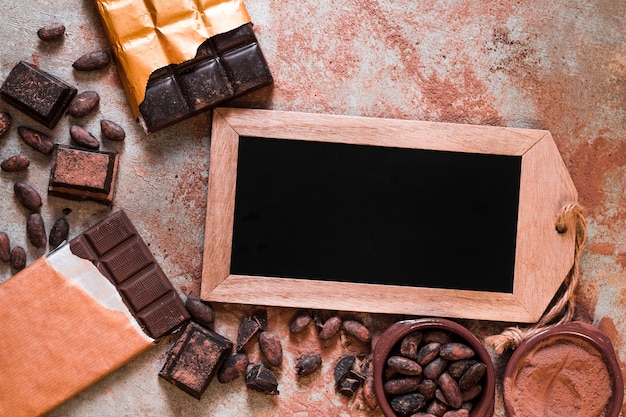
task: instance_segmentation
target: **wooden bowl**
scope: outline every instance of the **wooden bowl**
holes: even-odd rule
[[[581,322],[573,322],[543,331],[528,339],[519,346],[510,358],[505,371],[503,383],[503,392],[505,409],[510,417],[524,417],[537,410],[537,415],[544,415],[552,409],[561,414],[567,406],[572,408],[570,416],[598,417],[618,417],[621,411],[624,394],[624,385],[621,370],[611,343],[607,336],[594,326]],[[608,376],[594,382],[589,373]],[[532,400],[536,402],[540,398],[542,404],[535,404],[533,409],[529,408]],[[597,411],[598,404],[606,404],[605,408]],[[542,391],[541,395],[532,395],[537,390]],[[601,387],[605,383],[611,387]],[[600,401],[603,396],[606,402]],[[541,385],[549,381],[545,387]]]
[[[382,333],[377,341],[373,351],[374,379],[375,393],[381,409],[386,417],[397,417],[391,406],[388,398],[384,391],[384,369],[388,358],[394,349],[406,335],[415,331],[441,330],[455,335],[457,340],[471,347],[476,353],[476,358],[484,363],[487,367],[483,382],[482,392],[473,402],[473,407],[470,413],[470,417],[491,417],[494,411],[495,393],[495,373],[492,361],[485,347],[468,329],[457,323],[449,320],[438,318],[427,318],[425,319],[406,320],[395,323]]]

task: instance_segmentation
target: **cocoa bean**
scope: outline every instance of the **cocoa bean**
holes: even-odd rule
[[[462,395],[463,402],[467,402],[472,400],[478,396],[482,391],[482,386],[478,384],[466,389],[461,391]]]
[[[16,181],[14,185],[14,191],[17,198],[20,203],[28,210],[33,211],[38,210],[42,206],[42,202],[41,198],[39,194],[33,187],[26,183],[22,181]]]
[[[259,345],[261,352],[267,360],[268,364],[274,367],[278,367],[282,364],[283,356],[283,352],[280,340],[276,334],[272,332],[265,331],[259,334]]]
[[[422,366],[426,365],[436,358],[439,354],[440,348],[441,348],[441,344],[437,342],[430,342],[423,346],[418,352],[417,358],[417,362]]]
[[[28,168],[30,164],[30,158],[25,154],[19,154],[7,158],[3,160],[0,164],[0,169],[7,172],[15,172],[24,170]]]
[[[480,361],[471,367],[463,374],[459,380],[459,387],[463,390],[468,389],[478,383],[485,373],[487,368],[485,364]]]
[[[10,240],[8,236],[5,232],[0,232],[0,261],[5,262],[9,262],[10,258],[11,249],[10,244]]]
[[[454,361],[449,364],[447,371],[451,376],[457,379],[461,377],[470,367],[478,362],[475,360],[461,360],[457,361]]]
[[[8,131],[11,123],[12,119],[9,113],[5,112],[0,112],[0,136],[1,136],[6,132]]]
[[[36,130],[25,126],[18,126],[18,133],[22,140],[34,149],[40,152],[45,154],[49,154],[53,151],[54,147],[54,143],[52,139],[47,135],[42,132]]]
[[[80,146],[90,149],[99,149],[100,144],[98,140],[89,132],[85,129],[79,126],[74,125],[70,127],[70,135],[73,140]]]
[[[214,321],[215,317],[214,311],[210,304],[199,299],[190,297],[185,301],[185,306],[194,321],[203,326],[207,327],[211,327]]]
[[[417,391],[423,395],[426,399],[427,400],[431,400],[436,397],[435,396],[435,391],[436,393],[437,386],[436,382],[430,379],[424,379],[417,388]]]
[[[350,335],[359,341],[363,343],[369,343],[371,340],[371,335],[369,330],[366,326],[359,322],[355,320],[345,320],[342,324],[342,328]]]
[[[83,117],[87,115],[93,111],[98,105],[100,101],[100,97],[98,93],[94,91],[85,91],[76,95],[71,101],[67,111],[70,116],[77,118]]]
[[[430,379],[435,380],[443,373],[446,368],[448,364],[448,360],[438,357],[426,365],[423,369],[423,373],[424,377]]]
[[[436,416],[437,417],[442,417],[445,412],[448,411],[448,406],[445,404],[437,400],[433,400],[428,406],[426,410],[426,412]]]
[[[422,367],[418,363],[411,359],[407,358],[403,356],[390,356],[386,362],[387,366],[395,372],[405,375],[417,376],[422,374]]]
[[[291,319],[289,325],[289,329],[290,333],[298,333],[304,330],[309,324],[312,320],[312,318],[308,311],[304,310],[298,310]]]
[[[410,393],[412,394],[407,394],[396,397],[391,401],[390,405],[394,411],[402,416],[409,416],[419,411],[426,405],[424,397],[418,393]]]
[[[416,391],[421,381],[421,377],[407,377],[403,378],[399,378],[390,380],[385,382],[383,387],[386,394],[391,395],[396,395],[407,394]]]
[[[101,120],[100,124],[102,136],[106,139],[112,141],[124,141],[126,134],[123,128],[117,124],[109,120]]]
[[[44,248],[47,243],[47,238],[44,221],[40,213],[35,212],[29,215],[27,219],[26,229],[28,238],[32,245],[38,248]]]
[[[372,410],[376,409],[378,406],[378,400],[375,394],[374,385],[374,379],[371,375],[365,378],[363,385],[363,389],[362,393],[364,402],[367,407]]]
[[[412,332],[404,337],[401,343],[400,350],[400,354],[411,359],[417,359],[417,355],[421,341],[422,341],[423,335],[421,332]]]
[[[236,351],[242,350],[245,345],[267,325],[267,315],[262,313],[261,311],[256,311],[252,315],[244,317],[240,323],[238,331],[236,347]]]
[[[433,414],[425,412],[417,412],[410,416],[413,417],[438,417]]]
[[[322,357],[318,354],[312,354],[297,360],[295,365],[296,371],[297,376],[307,376],[319,369],[322,364]]]
[[[224,383],[228,383],[239,377],[243,375],[248,366],[249,362],[248,356],[244,353],[236,353],[228,358],[221,366],[218,372],[218,378],[219,382]]]
[[[72,65],[75,70],[80,71],[89,71],[98,70],[104,68],[109,64],[111,60],[109,55],[107,51],[101,50],[97,50],[85,54],[78,58]]]
[[[11,249],[10,255],[10,266],[15,270],[20,270],[24,268],[26,264],[26,252],[21,246],[16,246]]]
[[[37,36],[43,41],[49,42],[58,40],[62,39],[66,29],[64,25],[60,23],[51,23],[40,28],[37,32]]]
[[[444,373],[438,378],[439,386],[449,405],[454,408],[460,408],[463,401],[461,391],[456,380],[447,373]]]
[[[69,232],[69,224],[65,218],[61,217],[56,220],[53,225],[50,231],[49,236],[48,242],[51,250],[59,246],[63,241],[67,240]]]
[[[342,323],[341,319],[337,316],[332,316],[325,321],[318,335],[319,339],[323,341],[330,340],[338,331],[341,327]]]
[[[474,350],[468,346],[462,343],[453,342],[442,345],[440,352],[440,356],[445,359],[452,360],[458,360],[469,359],[475,356]]]

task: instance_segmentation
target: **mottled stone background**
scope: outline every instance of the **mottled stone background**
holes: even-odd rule
[[[324,0],[308,1],[246,0],[254,28],[276,81],[274,85],[236,100],[228,105],[296,111],[548,129],[552,134],[575,183],[587,216],[590,240],[582,258],[582,281],[577,292],[577,317],[603,329],[610,336],[621,362],[626,361],[626,282],[626,50],[626,1],[428,1]],[[80,122],[89,130],[99,134],[99,119],[106,118],[119,122],[127,131],[126,142],[105,144],[122,154],[115,206],[125,209],[172,281],[184,296],[199,296],[209,154],[209,112],[147,137],[133,121],[114,66],[90,74],[74,73],[70,64],[83,53],[108,46],[91,0],[0,1],[0,77],[3,81],[18,60],[30,61],[85,90],[97,90],[103,98],[98,111]],[[156,347],[60,407],[51,416],[305,416],[381,416],[380,410],[367,410],[359,399],[349,400],[335,393],[332,384],[333,361],[348,351],[361,352],[368,349],[344,338],[320,345],[312,329],[302,336],[290,337],[285,329],[293,309],[269,308],[270,328],[280,333],[287,356],[279,375],[281,395],[272,397],[246,390],[241,379],[225,386],[214,381],[200,402],[156,377],[174,336],[161,341]],[[25,212],[12,193],[13,182],[22,178],[35,186],[45,198],[42,213],[48,227],[68,207],[72,237],[110,210],[95,203],[81,203],[45,196],[51,158],[36,153],[20,140],[15,127],[23,124],[42,128],[1,101],[0,111],[10,111],[14,118],[12,130],[0,139],[0,159],[24,151],[33,158],[29,170],[21,173],[0,173],[0,230],[8,232],[12,242],[27,248],[28,263],[45,253],[25,240]],[[216,305],[216,331],[235,339],[237,322],[252,306]],[[298,355],[320,349],[324,359],[323,369],[310,377],[296,380],[293,365]],[[49,46],[38,41],[36,29],[55,20],[68,26],[64,42]],[[383,329],[400,317],[357,314],[373,330],[374,341]],[[502,330],[506,323],[463,322],[481,338]],[[58,143],[69,143],[69,119],[64,118],[50,133]],[[505,416],[499,384],[495,416]],[[507,359],[494,357],[499,382]],[[0,280],[8,279],[13,271],[0,262]],[[259,358],[256,349],[250,350],[251,358]]]

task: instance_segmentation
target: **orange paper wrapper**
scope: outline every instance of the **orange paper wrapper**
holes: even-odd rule
[[[95,0],[107,35],[117,61],[119,74],[135,118],[139,116],[139,105],[144,100],[147,82],[153,71],[171,64],[179,64],[195,57],[198,47],[207,39],[218,34],[224,33],[250,22],[250,18],[242,0],[180,0],[176,1],[164,0]]]
[[[72,254],[68,244],[46,257],[40,258],[0,286],[0,318],[3,328],[0,349],[0,415],[17,417],[43,415],[131,360],[142,352],[154,345],[154,341],[143,332],[123,302],[116,289],[91,263]]]

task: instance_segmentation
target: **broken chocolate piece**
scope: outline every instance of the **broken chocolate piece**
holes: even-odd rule
[[[148,335],[156,340],[175,330],[188,321],[190,316],[173,286],[156,261],[148,248],[124,212],[120,210],[111,214],[106,218],[90,228],[82,234],[70,241],[70,249],[75,255],[92,261],[99,271],[116,286],[123,300]]]
[[[167,354],[167,360],[158,375],[199,400],[219,368],[228,355],[232,348],[232,342],[220,335],[193,322],[189,322],[181,336]]]
[[[268,394],[275,395],[279,395],[277,378],[272,371],[261,363],[252,367],[247,373],[245,379],[246,384],[249,388]]]
[[[222,383],[228,383],[241,376],[245,371],[249,363],[249,359],[245,353],[236,353],[228,358],[222,365],[218,372],[218,380]]]
[[[353,396],[359,388],[361,384],[361,380],[354,378],[345,378],[337,387],[337,391],[341,394],[349,398]]]
[[[334,377],[337,388],[341,383],[351,372],[353,366],[356,360],[356,356],[350,354],[346,355],[339,359],[334,368]]]
[[[90,200],[109,205],[112,203],[115,187],[118,164],[118,153],[112,152],[83,149],[57,144],[54,151],[48,189],[48,194],[75,200]]]
[[[147,132],[152,132],[187,118],[254,89],[270,84],[273,80],[250,23],[247,23],[233,30],[209,38],[199,47],[195,58],[178,65],[172,65],[155,70],[149,79],[144,100],[139,106],[140,119]]]
[[[267,312],[264,310],[257,310],[252,315],[244,317],[239,326],[236,347],[236,351],[241,351],[248,342],[260,331],[267,329]]]
[[[60,79],[24,61],[20,61],[11,71],[0,90],[0,94],[4,100],[48,128],[53,128],[62,116],[77,92],[76,88],[71,86]]]

